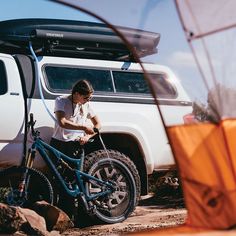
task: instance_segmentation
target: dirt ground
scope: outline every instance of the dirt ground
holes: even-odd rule
[[[81,228],[74,228],[67,231],[63,233],[64,236],[75,235],[75,236],[104,235],[124,235],[128,233],[160,228],[169,227],[183,224],[185,221],[187,212],[184,207],[183,198],[181,194],[165,194],[165,193],[159,196],[154,195],[140,201],[140,202],[136,209],[128,219],[121,223],[114,224],[100,225],[94,225],[89,227]]]

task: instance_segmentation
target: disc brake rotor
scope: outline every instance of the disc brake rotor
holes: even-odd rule
[[[6,200],[9,205],[20,206],[24,205],[25,201],[26,203],[27,197],[25,193],[21,193],[20,191],[16,189],[13,189],[8,193],[7,198]]]
[[[106,197],[102,197],[96,200],[96,205],[100,205],[100,207],[111,209],[115,208],[116,207],[123,202],[125,198],[127,195],[127,185],[124,177],[120,171],[118,169],[109,167],[106,167],[99,169],[92,175],[95,177],[100,179],[104,181],[108,181],[114,185],[115,187],[115,191],[107,196]],[[90,183],[89,188],[89,189],[90,194],[93,194],[98,193],[102,191],[101,187],[94,183]]]

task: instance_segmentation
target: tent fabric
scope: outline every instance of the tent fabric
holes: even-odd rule
[[[142,232],[139,235],[168,235],[191,234],[195,235],[202,232],[212,232],[211,229],[230,229],[236,225],[236,160],[235,158],[236,150],[236,113],[234,107],[236,95],[233,90],[231,93],[228,89],[235,89],[236,85],[234,77],[236,73],[235,59],[236,53],[235,35],[236,17],[236,0],[175,0],[176,5],[182,25],[193,52],[196,57],[203,79],[209,92],[205,102],[207,107],[204,116],[208,118],[202,123],[190,124],[183,126],[177,126],[167,127],[167,132],[177,165],[181,179],[188,216],[187,222],[184,226],[176,227],[170,229]],[[142,27],[151,14],[150,10],[154,10],[156,3],[163,1],[144,1],[150,4],[144,9],[149,9],[150,15],[141,15],[138,21]],[[60,2],[70,6],[79,7],[79,2],[71,0],[54,0],[54,2]],[[230,231],[222,231],[219,235],[228,235]],[[195,83],[191,86],[198,88]],[[178,44],[176,38],[174,43]],[[129,7],[125,6],[126,11]],[[223,32],[226,34],[218,35]],[[233,119],[225,119],[230,117]]]
[[[235,62],[236,60],[236,46],[235,42],[236,28],[236,17],[235,13],[236,7],[236,1],[232,0],[197,0],[175,0],[176,5],[180,20],[193,55],[197,66],[201,75],[201,79],[204,84],[202,90],[195,93],[200,95],[196,98],[197,102],[208,105],[208,99],[211,95],[211,107],[214,107],[214,112],[218,121],[222,119],[236,117],[236,115],[234,107],[236,91],[236,80],[234,79],[236,72]],[[195,84],[199,84],[199,80],[196,80]]]
[[[206,97],[206,101],[202,100],[205,105],[198,107],[199,117],[202,117],[201,123],[181,126],[168,127],[167,130],[171,145],[180,174],[188,216],[187,225],[192,227],[196,227],[212,229],[228,229],[236,225],[236,204],[235,200],[236,196],[236,162],[235,158],[236,150],[236,121],[235,104],[236,86],[234,78],[235,76],[235,49],[236,17],[235,13],[236,7],[236,1],[232,0],[217,0],[213,1],[209,0],[175,0],[176,5],[179,16],[188,41],[208,93]]]
[[[236,153],[236,113],[234,108],[236,93],[236,80],[232,79],[235,75],[236,48],[235,39],[236,13],[235,15],[236,4],[236,0],[175,0],[177,10],[190,47],[203,80],[206,92],[200,100],[204,104],[198,110],[201,123],[178,126],[166,127],[168,136],[179,171],[183,188],[186,207],[188,211],[188,219],[185,226],[177,227],[170,229],[143,232],[139,235],[156,235],[160,234],[167,235],[178,235],[178,233],[194,234],[211,229],[228,229],[236,225],[236,161],[234,157]],[[154,10],[154,4],[161,1],[148,1],[150,9]],[[73,6],[74,1],[70,0],[61,1]],[[192,90],[196,90],[198,81],[192,84]],[[223,236],[229,233],[224,231]]]
[[[181,15],[185,30],[190,34],[192,38],[197,38],[201,36],[224,30],[228,28],[235,27],[236,25],[236,13],[235,15],[236,1],[234,0],[213,0],[215,1],[209,0],[176,0],[177,7]]]
[[[171,143],[176,159],[177,164],[179,169],[183,188],[185,201],[188,212],[188,217],[187,224],[191,226],[197,227],[219,229],[226,229],[230,228],[236,224],[236,201],[236,160],[233,158],[236,154],[236,120],[229,119],[223,121],[218,124],[205,123],[182,126],[176,126],[168,128],[168,133],[170,137]]]

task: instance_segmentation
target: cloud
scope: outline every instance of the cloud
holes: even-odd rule
[[[173,53],[168,57],[167,62],[169,66],[174,67],[178,69],[193,69],[197,68],[197,65],[195,60],[191,52],[181,51],[177,51]],[[205,72],[210,69],[209,65],[210,65],[207,59],[207,57],[205,53],[198,48],[195,48],[196,53],[197,52],[196,56],[200,64],[200,65]],[[224,63],[219,59],[219,55],[223,55],[221,54],[212,54],[210,57],[211,62],[215,70],[216,68],[222,67],[222,63]]]
[[[178,51],[173,53],[168,57],[167,62],[170,66],[172,66],[180,68],[191,68],[196,67],[196,64],[194,60],[193,56],[190,52]]]

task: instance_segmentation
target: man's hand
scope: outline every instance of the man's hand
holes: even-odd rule
[[[87,143],[89,141],[90,137],[91,136],[88,135],[81,137],[76,140],[79,141],[81,145],[83,145]]]
[[[93,131],[93,127],[89,126],[84,126],[84,129],[85,133],[90,135],[95,134],[94,129]]]

